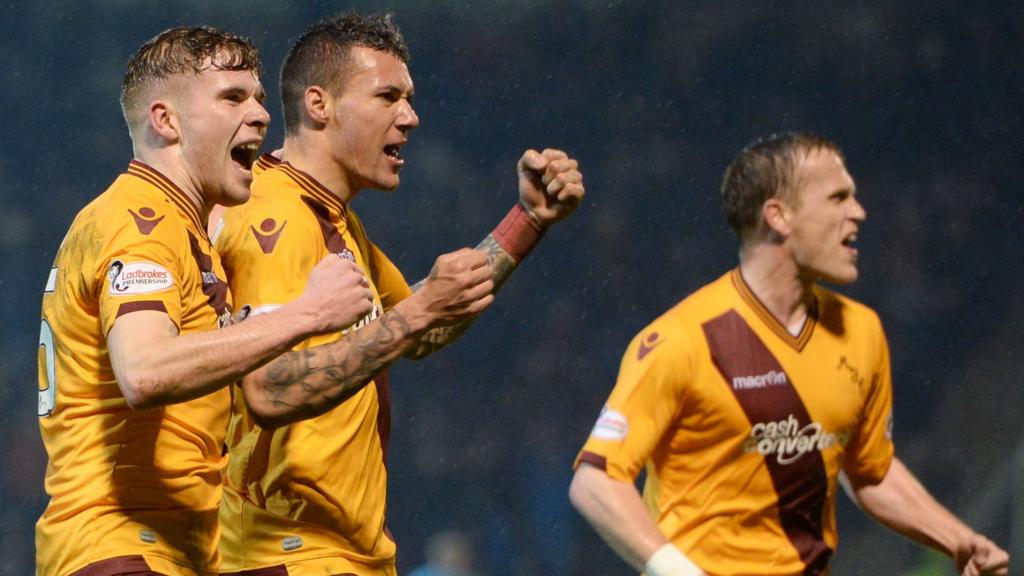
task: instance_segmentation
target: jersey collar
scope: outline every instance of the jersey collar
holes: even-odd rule
[[[257,170],[279,170],[293,180],[301,189],[309,194],[318,202],[341,215],[345,213],[345,203],[315,178],[302,170],[296,168],[289,163],[264,152],[257,161]]]
[[[818,320],[818,311],[819,307],[817,295],[812,293],[813,297],[809,306],[806,319],[800,333],[794,337],[787,329],[767,308],[757,297],[743,278],[739,266],[731,271],[730,275],[732,283],[740,296],[750,307],[766,326],[772,330],[777,336],[795,350],[801,351],[810,339]]]

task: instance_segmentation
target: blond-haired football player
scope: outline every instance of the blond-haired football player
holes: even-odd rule
[[[145,44],[129,62],[121,99],[135,154],[125,173],[78,214],[56,256],[43,296],[39,357],[39,424],[49,459],[44,486],[51,499],[35,530],[39,576],[136,574],[209,575],[219,571],[217,514],[231,395],[224,386],[308,337],[347,326],[371,309],[369,286],[363,274],[349,261],[332,254],[319,263],[294,303],[252,321],[230,327],[231,302],[220,261],[206,234],[206,217],[213,203],[238,204],[249,198],[250,169],[270,118],[263,106],[258,52],[247,40],[213,28],[171,28]]]
[[[390,17],[349,14],[328,18],[307,30],[289,52],[280,75],[286,134],[282,157],[263,156],[257,164],[251,203],[227,210],[217,243],[238,304],[256,311],[271,309],[296,297],[313,264],[325,253],[339,249],[359,264],[370,280],[374,296],[373,312],[347,329],[308,341],[244,379],[229,433],[230,462],[221,514],[224,572],[243,571],[247,575],[395,574],[395,544],[386,526],[386,451],[391,426],[386,367],[402,356],[422,357],[456,338],[493,299],[493,294],[548,227],[571,213],[584,193],[577,162],[558,150],[528,151],[519,162],[520,200],[501,224],[475,250],[467,248],[439,257],[428,278],[410,289],[396,265],[370,240],[351,203],[362,189],[395,190],[404,162],[400,151],[420,122],[411,104],[414,88],[407,66],[408,48]]]
[[[866,512],[896,531],[950,555],[964,574],[1007,574],[1008,554],[968,527],[935,501],[894,455],[891,428],[892,397],[889,352],[880,321],[870,308],[818,285],[819,280],[842,285],[857,279],[855,238],[866,216],[839,147],[823,138],[805,134],[784,134],[756,142],[740,153],[725,174],[722,195],[726,217],[740,238],[740,266],[684,299],[637,335],[624,354],[617,382],[579,456],[569,498],[621,558],[650,576],[742,575],[825,575],[837,541],[833,500],[841,478]],[[644,466],[647,471],[643,500],[632,483]]]

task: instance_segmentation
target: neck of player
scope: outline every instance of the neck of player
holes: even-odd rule
[[[287,162],[295,168],[308,174],[329,190],[344,203],[348,203],[356,194],[359,190],[354,190],[347,178],[344,170],[340,164],[332,160],[330,156],[319,143],[308,137],[286,136],[281,153],[281,160]]]
[[[774,317],[793,334],[798,334],[806,321],[810,302],[812,301],[814,280],[803,275],[795,262],[781,246],[765,243],[742,248],[740,256],[740,271],[744,280],[752,292]]]

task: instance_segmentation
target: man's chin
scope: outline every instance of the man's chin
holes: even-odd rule
[[[387,192],[393,192],[399,187],[400,181],[396,175],[395,178],[377,182],[372,188],[382,191]]]
[[[835,274],[821,274],[821,280],[829,284],[841,286],[852,284],[857,280],[859,275],[858,271],[855,267],[854,269],[842,271]]]
[[[234,189],[223,190],[220,196],[217,200],[217,204],[218,204],[228,207],[240,205],[248,201],[251,194],[248,186],[245,186]]]

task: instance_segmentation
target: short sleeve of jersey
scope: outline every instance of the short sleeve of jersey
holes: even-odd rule
[[[119,316],[139,310],[164,311],[180,329],[182,312],[182,284],[184,280],[182,266],[180,229],[168,222],[163,226],[158,225],[144,234],[135,223],[128,221],[122,223],[109,239],[96,261],[96,275],[102,274],[98,299],[103,334],[108,334]]]
[[[370,243],[370,257],[373,274],[373,281],[378,291],[382,306],[386,312],[413,293],[401,272],[377,246]]]
[[[863,414],[859,428],[852,436],[846,455],[844,470],[855,482],[863,484],[876,484],[883,479],[888,470],[894,455],[894,445],[892,439],[892,389],[890,359],[888,345],[880,323],[874,316],[877,333],[873,340],[878,343],[877,363],[868,388]]]
[[[354,211],[349,210],[347,214],[349,228],[366,257],[374,285],[378,293],[383,309],[387,311],[409,296],[412,292],[401,271],[395,266],[381,249],[369,240],[361,221]]]
[[[691,370],[688,361],[688,337],[683,329],[672,330],[667,319],[661,318],[634,338],[624,354],[616,384],[574,465],[584,462],[603,468],[609,476],[620,481],[633,482],[663,436],[680,414]]]

